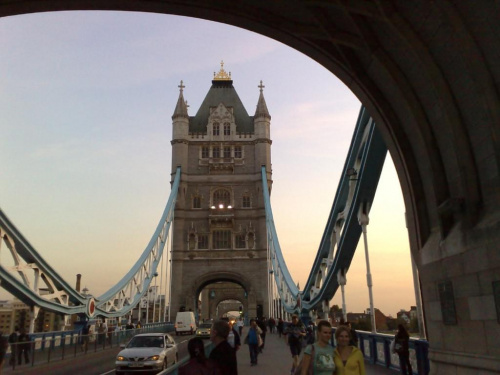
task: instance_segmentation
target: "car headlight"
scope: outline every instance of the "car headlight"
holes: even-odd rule
[[[155,356],[148,357],[147,360],[150,360],[155,361],[159,360],[160,356],[158,355],[153,355]]]
[[[125,361],[125,357],[121,356],[117,356],[117,360],[120,361]]]

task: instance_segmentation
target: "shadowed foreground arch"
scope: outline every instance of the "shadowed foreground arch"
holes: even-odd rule
[[[0,16],[59,10],[123,10],[165,13],[196,17],[232,24],[272,37],[308,55],[333,73],[351,89],[368,109],[379,125],[397,169],[405,200],[411,250],[419,269],[430,344],[431,372],[435,374],[495,373],[500,371],[500,249],[500,178],[499,174],[500,144],[500,35],[497,30],[500,23],[499,2],[470,0],[440,1],[369,1],[361,0],[299,1],[243,0],[239,2],[192,0],[111,1],[107,0],[39,1],[0,1]]]

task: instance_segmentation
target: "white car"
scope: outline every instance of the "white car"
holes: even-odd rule
[[[132,372],[139,372],[143,373],[147,372],[156,373],[165,369],[169,366],[178,362],[178,356],[177,345],[171,336],[165,333],[148,333],[134,336],[127,345],[122,346],[123,350],[118,353],[115,364],[116,368],[115,372],[117,375]]]

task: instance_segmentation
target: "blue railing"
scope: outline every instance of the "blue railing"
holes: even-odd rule
[[[374,333],[363,331],[356,331],[358,339],[358,345],[364,356],[370,363],[379,365],[396,370],[400,370],[399,357],[396,353],[391,353],[390,348],[391,343],[394,338],[394,335],[378,333]],[[410,358],[410,362],[412,366],[413,374],[418,375],[428,375],[430,371],[428,353],[429,343],[425,340],[410,338],[409,342]]]
[[[30,334],[30,346],[29,355],[31,366],[35,366],[41,364],[65,359],[67,357],[75,357],[78,355],[84,355],[88,352],[97,352],[112,347],[118,347],[120,344],[125,343],[132,337],[137,334],[151,332],[174,332],[174,325],[170,323],[150,323],[135,329],[99,333],[94,332],[88,335],[88,339],[84,340],[87,336],[82,334],[82,328],[70,331],[59,331],[34,333]],[[8,357],[14,347],[17,353],[17,346],[23,343],[18,343],[9,345],[8,352]],[[86,341],[86,346],[81,345]]]

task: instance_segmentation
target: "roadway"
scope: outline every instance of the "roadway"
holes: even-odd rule
[[[65,360],[54,360],[49,363],[35,363],[35,366],[27,365],[16,366],[15,371],[6,363],[4,364],[3,371],[4,374],[11,373],[34,375],[46,374],[55,375],[106,375],[115,374],[115,359],[120,350],[119,346],[94,352],[90,347],[87,354],[78,351],[75,358],[73,354],[66,356]],[[188,356],[187,345],[188,340],[195,335],[174,336],[175,334],[171,335],[177,344],[178,348],[179,359]],[[6,362],[9,362],[7,357]]]

